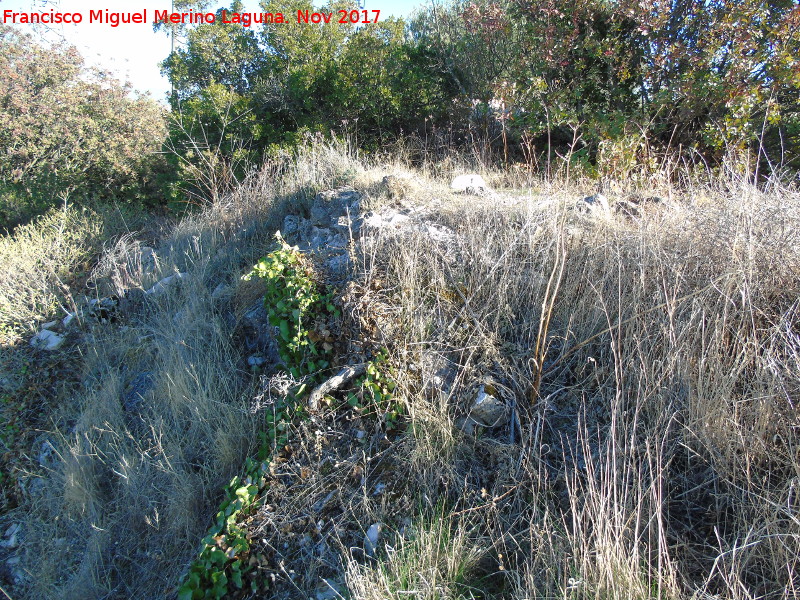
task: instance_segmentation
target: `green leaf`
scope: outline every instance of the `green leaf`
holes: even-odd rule
[[[241,589],[243,586],[242,576],[240,571],[234,570],[231,575],[231,579],[233,583],[237,589]]]
[[[289,323],[285,320],[281,320],[279,325],[281,338],[287,342],[291,340],[290,339]]]
[[[192,600],[193,593],[193,589],[187,586],[189,584],[184,584],[179,588],[178,593],[178,600]]]

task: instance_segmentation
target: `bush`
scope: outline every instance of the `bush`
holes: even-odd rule
[[[83,60],[74,47],[58,46],[46,48],[35,43],[31,37],[9,27],[0,26],[0,228],[14,225],[68,198],[109,197],[131,199],[153,195],[155,187],[154,174],[158,160],[154,152],[159,150],[166,133],[163,108],[147,96],[132,95],[129,87],[103,72],[84,68]]]
[[[26,330],[31,331],[37,319],[54,314],[59,304],[66,307],[68,290],[66,280],[87,269],[91,258],[97,251],[104,229],[101,216],[91,210],[80,210],[71,205],[58,209],[54,208],[34,221],[17,229],[13,235],[0,238],[0,279],[5,283],[0,288],[0,331],[7,335],[14,331]]]

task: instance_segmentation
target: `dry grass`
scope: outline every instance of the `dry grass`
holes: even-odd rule
[[[425,203],[425,219],[453,229],[451,242],[437,242],[421,231],[372,237],[359,244],[356,280],[348,289],[348,319],[357,324],[367,345],[387,346],[410,422],[406,434],[386,437],[379,419],[346,411],[299,427],[271,473],[274,481],[247,523],[275,598],[313,597],[332,586],[349,598],[795,598],[800,590],[800,524],[798,520],[800,360],[800,197],[779,187],[766,193],[732,180],[663,193],[673,199],[635,219],[585,217],[572,210],[580,189],[539,183],[535,194],[453,198],[444,180],[428,181],[423,174],[391,192],[379,183],[388,170],[359,164],[333,147],[318,143],[295,161],[277,161],[249,179],[238,191],[181,222],[159,246],[160,277],[181,270],[191,275],[168,293],[129,313],[122,324],[95,328],[83,351],[84,392],[65,399],[49,433],[61,457],[45,476],[43,490],[9,519],[25,520],[25,566],[31,576],[24,598],[169,597],[209,523],[222,489],[253,448],[261,419],[249,409],[256,385],[246,367],[237,318],[255,295],[237,277],[264,252],[285,211],[303,213],[315,190],[349,181],[370,195],[369,207]],[[475,384],[488,376],[502,386],[516,413],[509,426],[467,433],[458,428]],[[385,526],[374,558],[360,551],[367,528],[378,521]],[[107,286],[115,286],[113,264],[127,264],[129,240],[106,265]],[[520,188],[528,177],[485,173],[499,187]],[[145,379],[148,387],[136,409],[125,408],[125,396]],[[230,299],[214,302],[210,294],[220,282],[232,286]]]
[[[13,234],[0,238],[0,280],[3,284],[0,288],[0,327],[8,341],[15,337],[14,332],[32,332],[37,320],[56,313],[59,306],[68,309],[68,288],[64,281],[72,277],[75,272],[84,268],[98,248],[98,240],[102,239],[104,231],[102,219],[97,213],[66,205],[59,209],[53,209],[32,223],[18,228]],[[66,312],[61,311],[62,318]]]
[[[539,204],[537,198],[499,212],[488,201],[441,212],[437,220],[459,233],[455,257],[425,236],[387,237],[366,252],[369,276],[389,282],[383,295],[396,299],[404,335],[394,343],[404,352],[434,352],[457,364],[462,386],[436,407],[444,424],[465,411],[467,383],[488,373],[513,391],[521,427],[486,434],[515,455],[509,472],[494,472],[487,481],[473,475],[486,463],[485,450],[463,438],[455,449],[438,436],[416,435],[417,453],[430,459],[430,468],[463,483],[446,490],[455,505],[485,490],[497,501],[486,503],[484,531],[507,558],[502,597],[746,597],[795,598],[798,585],[797,455],[798,339],[797,319],[800,265],[798,194],[779,189],[767,195],[729,181],[725,190],[689,190],[677,206],[658,209],[640,219],[584,219],[572,214],[570,202]],[[555,296],[542,365],[534,352],[542,331],[542,310],[548,296]],[[560,286],[553,275],[563,244],[566,249]],[[412,407],[418,403],[418,388],[406,393]],[[694,194],[710,200],[695,204]]]
[[[253,377],[248,368],[241,330],[241,306],[258,301],[251,286],[239,282],[239,276],[267,251],[287,209],[302,211],[315,186],[328,187],[352,176],[353,163],[323,144],[314,144],[292,164],[271,164],[252,176],[237,192],[178,222],[157,246],[158,265],[152,274],[141,268],[137,234],[124,235],[109,243],[92,274],[100,294],[119,293],[128,288],[144,288],[177,271],[189,275],[162,294],[129,304],[117,323],[101,324],[87,323],[72,366],[81,372],[82,387],[60,399],[44,434],[56,450],[52,463],[33,466],[19,477],[26,502],[4,519],[24,523],[25,543],[21,558],[28,580],[14,597],[42,598],[165,597],[171,594],[184,567],[191,560],[217,506],[222,489],[256,447],[260,418],[251,409]],[[19,248],[24,235],[31,254],[24,257],[32,273],[47,283],[59,281],[42,266],[43,260],[68,267],[87,256],[81,241],[100,233],[85,226],[78,228],[72,211],[3,242]],[[32,315],[50,316],[53,292],[34,303],[18,305]],[[17,294],[34,280],[24,278],[27,271],[11,274],[9,293]],[[220,283],[231,289],[220,301],[210,296]],[[3,313],[15,323],[20,315]],[[34,458],[40,448],[29,449]]]

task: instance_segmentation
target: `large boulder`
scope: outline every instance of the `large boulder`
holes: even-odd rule
[[[310,221],[313,226],[324,228],[337,227],[340,217],[349,215],[351,219],[355,219],[358,215],[360,207],[360,194],[350,187],[345,187],[337,189],[318,193],[312,205],[310,213]]]

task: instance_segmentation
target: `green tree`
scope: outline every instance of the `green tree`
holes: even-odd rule
[[[9,27],[0,26],[0,226],[9,226],[66,198],[134,198],[153,193],[151,172],[157,160],[154,156],[166,134],[163,109],[148,97],[133,94],[130,89],[104,72],[84,68],[83,61],[75,48],[64,46],[46,48],[35,43],[31,37]]]

